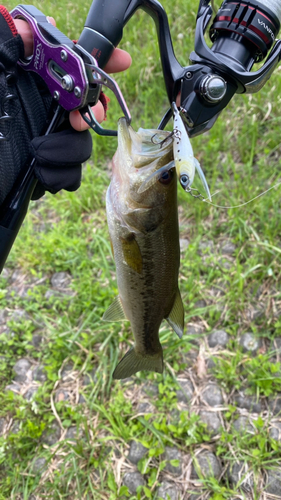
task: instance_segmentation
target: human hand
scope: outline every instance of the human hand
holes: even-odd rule
[[[129,68],[132,62],[131,57],[128,52],[118,48],[116,48],[104,69],[107,73],[115,73],[123,71]],[[24,43],[25,57],[31,56],[33,52],[33,37],[31,29],[29,25],[26,21],[19,19],[15,19],[14,22],[18,31],[21,36]],[[85,130],[89,127],[83,119],[78,110],[70,112],[69,119],[70,123],[75,130],[80,131]],[[98,122],[102,122],[105,118],[105,110],[100,100],[95,107],[91,107]],[[48,17],[49,22],[56,26],[55,20],[51,17]]]
[[[32,158],[35,159],[34,175],[39,179],[31,199],[39,199],[46,190],[54,194],[61,190],[74,191],[80,186],[81,178],[82,164],[90,157],[92,148],[92,139],[87,126],[80,115],[79,111],[73,111],[70,115],[70,121],[65,120],[60,130],[43,136],[49,114],[52,98],[50,93],[41,78],[31,72],[16,68],[18,60],[33,54],[33,39],[32,32],[27,22],[19,19],[13,20],[5,6],[0,6],[0,108],[5,109],[5,113],[10,119],[1,121],[0,140],[0,176],[3,181],[0,185],[0,206],[4,202]],[[116,49],[106,67],[106,71],[123,71],[131,65],[131,59],[129,54],[122,50]],[[93,109],[97,120],[102,121],[105,113],[101,101]],[[55,20],[49,19],[54,24]]]

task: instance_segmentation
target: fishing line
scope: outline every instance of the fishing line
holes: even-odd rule
[[[256,196],[248,201],[234,206],[223,206],[214,204],[207,199],[202,197],[201,200],[202,201],[207,203],[217,208],[226,209],[239,208],[244,206],[259,198],[264,195],[277,186],[281,184],[281,181],[280,181],[269,188],[265,191]],[[213,196],[219,192],[219,190],[212,195]]]

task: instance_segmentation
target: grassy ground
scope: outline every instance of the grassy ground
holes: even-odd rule
[[[129,383],[113,382],[111,376],[118,360],[132,342],[131,329],[125,324],[103,324],[100,318],[117,293],[114,264],[112,259],[105,217],[105,193],[110,177],[110,160],[116,148],[116,139],[95,137],[92,159],[84,168],[82,185],[77,193],[46,196],[32,206],[11,254],[0,282],[0,308],[9,313],[0,326],[0,499],[79,499],[155,498],[167,464],[163,455],[166,446],[176,447],[182,454],[183,472],[181,476],[167,476],[179,491],[179,498],[189,499],[191,489],[214,500],[241,498],[253,499],[276,498],[265,493],[264,480],[275,467],[281,468],[280,441],[272,438],[269,429],[273,416],[270,404],[281,392],[280,355],[271,356],[274,346],[281,336],[280,249],[280,186],[254,202],[237,209],[220,209],[200,202],[179,191],[179,214],[182,249],[180,284],[186,315],[186,335],[179,341],[165,325],[160,332],[166,366],[164,376],[140,373]],[[193,149],[204,170],[212,192],[219,190],[213,201],[222,206],[240,205],[280,181],[280,112],[281,88],[279,68],[259,95],[235,97],[209,133],[193,140]],[[134,127],[156,127],[167,106],[153,23],[143,12],[138,12],[125,29],[122,46],[132,54],[133,66],[117,78],[132,113]],[[193,45],[196,8],[191,2],[162,0],[169,17],[176,55],[182,64],[186,64]],[[33,3],[46,14],[56,17],[58,27],[70,37],[77,38],[82,28],[90,3],[48,1]],[[216,409],[221,419],[221,429],[214,437],[199,418],[203,390],[211,380],[221,386],[224,402]],[[132,439],[142,442],[149,450],[149,456],[139,462],[138,469],[146,480],[146,486],[133,495],[122,482],[125,472],[138,470],[124,459]],[[214,452],[222,464],[221,472],[217,477],[200,474],[192,481],[191,464],[202,449]],[[230,483],[224,473],[229,464],[241,461],[253,479],[248,491]],[[260,414],[241,411],[235,403],[234,393],[243,390],[263,404]],[[17,360],[25,358],[30,364],[30,373],[16,392],[4,389],[16,378],[13,368]],[[231,339],[223,350],[208,348],[207,335],[215,329],[224,329]],[[189,379],[195,388],[191,406],[180,404],[177,395],[179,379]],[[257,355],[243,352],[239,341],[247,331],[259,340]],[[37,366],[44,367],[45,372],[35,385],[38,389],[33,399],[26,399],[26,390],[32,386],[30,375]],[[237,431],[235,424],[238,416],[245,415],[251,420],[253,432]],[[112,97],[107,127],[114,125],[120,113]],[[59,271],[66,280],[58,287],[51,279]],[[52,428],[58,432],[52,447],[46,436]],[[140,411],[139,404],[143,398],[152,411]],[[43,470],[32,465],[37,458],[43,458]],[[68,429],[77,430],[75,440],[68,439]],[[157,391],[147,397],[145,390],[148,384]],[[212,371],[207,361],[214,358]],[[281,422],[275,411],[274,422]]]

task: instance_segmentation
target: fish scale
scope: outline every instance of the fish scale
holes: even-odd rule
[[[106,200],[108,227],[114,255],[119,295],[102,318],[107,321],[130,320],[135,342],[134,347],[127,352],[114,371],[113,378],[124,378],[130,376],[140,370],[163,372],[163,353],[159,338],[159,330],[162,320],[166,318],[180,337],[183,331],[184,314],[178,286],[178,278],[180,258],[177,198],[177,175],[170,165],[173,155],[172,139],[168,139],[163,147],[151,142],[151,136],[167,134],[162,131],[140,129],[136,134],[124,119],[120,119],[118,125],[118,148],[113,160],[112,180],[108,189]],[[160,180],[156,175],[153,182],[148,184],[144,191],[139,192],[139,188],[151,174],[161,169]]]

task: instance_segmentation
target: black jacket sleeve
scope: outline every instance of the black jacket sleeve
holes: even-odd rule
[[[52,98],[45,84],[41,78],[33,73],[24,71],[17,65],[17,61],[24,56],[24,49],[23,42],[9,13],[4,7],[0,5],[0,207],[12,189],[16,180],[31,159],[35,156],[36,160],[35,174],[39,181],[33,197],[35,199],[43,195],[46,190],[55,193],[62,189],[74,190],[79,187],[81,179],[81,163],[85,161],[90,157],[92,146],[91,136],[88,131],[78,133],[72,129],[67,119],[62,131],[43,136],[50,110]]]

